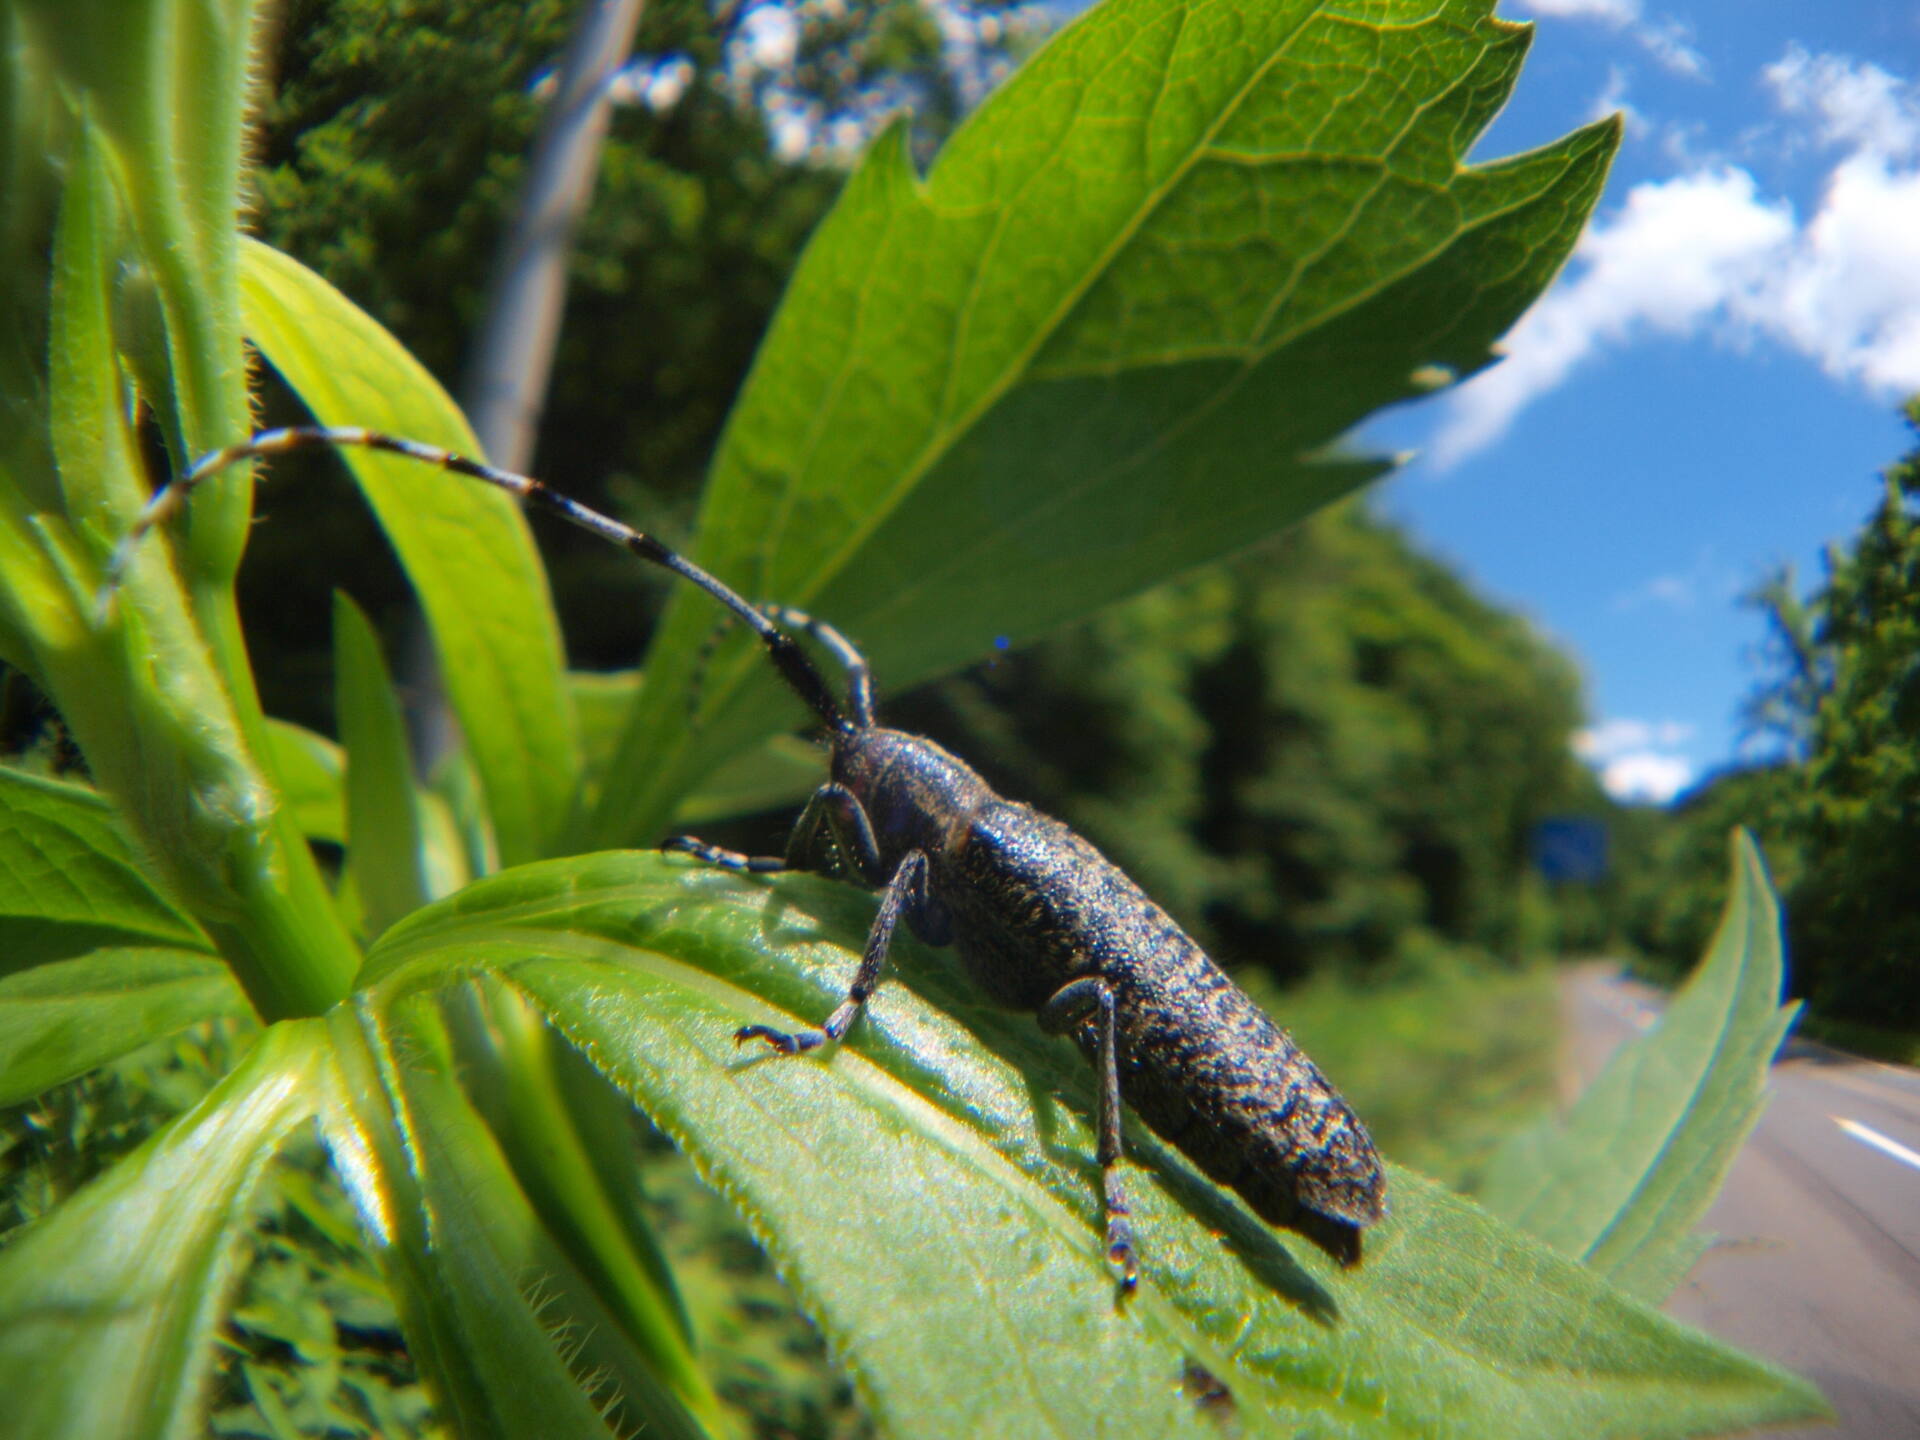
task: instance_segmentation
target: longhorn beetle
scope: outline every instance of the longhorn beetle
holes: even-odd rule
[[[1043,1030],[1070,1035],[1094,1063],[1107,1256],[1127,1289],[1138,1279],[1128,1205],[1119,1173],[1122,1101],[1214,1179],[1235,1189],[1266,1221],[1298,1230],[1348,1266],[1361,1258],[1361,1231],[1385,1215],[1383,1167],[1366,1129],[1315,1065],[1136,884],[1068,826],[995,793],[971,768],[931,740],[877,725],[870,669],[858,649],[831,625],[784,605],[758,607],[661,541],[559,495],[540,482],[411,441],[365,430],[304,427],[270,431],[205,457],[156,493],[109,561],[109,597],[141,536],[179,510],[194,486],[241,460],[308,448],[362,447],[397,453],[501,488],[690,581],[724,606],[762,640],[777,671],[826,729],[831,775],[806,802],[782,857],[748,857],[682,835],[666,846],[737,872],[844,869],[882,896],[848,995],[818,1027],[789,1032],[758,1024],[741,1027],[736,1043],[761,1042],[786,1055],[803,1054],[844,1037],[883,977],[892,938],[901,920],[928,944],[955,946],[972,980],[998,1002],[1035,1011]],[[792,632],[806,633],[846,671],[844,704]]]

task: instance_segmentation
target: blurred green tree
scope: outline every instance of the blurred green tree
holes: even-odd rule
[[[1697,791],[1680,807],[1674,832],[1658,841],[1660,887],[1636,907],[1633,931],[1644,948],[1676,965],[1698,953],[1718,902],[1719,857],[1728,827],[1745,823],[1762,836],[1786,905],[1794,990],[1825,1016],[1885,1026],[1920,1027],[1920,891],[1911,878],[1911,857],[1920,851],[1920,451],[1917,446],[1885,472],[1882,497],[1852,542],[1829,549],[1824,580],[1803,598],[1786,570],[1768,579],[1751,597],[1770,623],[1769,676],[1747,705],[1750,725],[1778,742],[1782,758],[1768,766],[1730,772]],[[1909,424],[1920,433],[1920,398],[1905,407]]]
[[[1008,787],[1085,832],[1233,962],[1261,964],[1290,979],[1326,962],[1377,965],[1441,939],[1513,956],[1554,947],[1551,908],[1529,866],[1529,834],[1546,815],[1606,808],[1568,744],[1582,714],[1574,666],[1521,617],[1490,603],[1360,504],[1327,511],[1266,549],[1128,604],[1078,629],[893,706],[899,723],[943,736]]]
[[[1805,866],[1790,891],[1788,928],[1801,988],[1817,1008],[1842,1019],[1920,1027],[1920,887],[1913,884],[1912,858],[1920,852],[1920,447],[1887,470],[1882,498],[1851,546],[1830,552],[1827,577],[1804,607],[1809,626],[1782,586],[1762,598],[1782,634],[1806,640],[1790,648],[1795,662],[1775,690],[1779,705],[1797,718],[1804,738],[1790,827]],[[1909,424],[1920,432],[1920,399],[1906,409]]]

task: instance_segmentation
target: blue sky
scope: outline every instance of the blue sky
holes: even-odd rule
[[[1494,597],[1517,605],[1581,661],[1593,725],[1581,745],[1615,793],[1659,800],[1741,753],[1738,705],[1757,680],[1763,621],[1738,598],[1780,563],[1793,564],[1804,586],[1818,577],[1824,547],[1858,527],[1879,495],[1879,472],[1912,443],[1896,407],[1920,382],[1920,6],[1885,0],[1692,0],[1502,0],[1502,14],[1537,22],[1533,52],[1512,102],[1475,152],[1482,159],[1532,147],[1611,109],[1628,114],[1628,136],[1593,225],[1555,288],[1507,340],[1508,359],[1450,396],[1385,416],[1362,435],[1375,446],[1422,452],[1379,496],[1385,509]]]

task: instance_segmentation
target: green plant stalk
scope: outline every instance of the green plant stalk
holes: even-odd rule
[[[212,494],[195,513],[209,524],[182,548],[191,586],[184,596],[156,538],[126,580],[116,620],[102,629],[95,609],[102,557],[133,522],[146,489],[130,427],[115,324],[114,285],[129,264],[147,266],[166,326],[171,394],[148,396],[181,446],[222,444],[248,427],[233,223],[247,8],[229,5],[223,14],[157,5],[132,8],[123,34],[94,6],[73,11],[36,7],[23,13],[37,48],[60,74],[77,123],[65,156],[66,185],[53,253],[45,419],[65,515],[27,504],[6,537],[9,607],[38,677],[73,726],[103,789],[115,796],[154,863],[173,880],[265,1019],[320,1013],[346,993],[359,955],[334,912],[317,868],[257,761],[268,753],[267,734],[239,630],[231,583],[250,497],[245,486]],[[174,103],[201,63],[226,78]],[[212,563],[194,563],[194,550],[212,545]]]
[[[146,607],[135,625],[110,635],[81,634],[66,646],[38,645],[38,669],[95,768],[96,781],[115,801],[145,850],[229,964],[259,1016],[268,1020],[322,1013],[345,994],[358,964],[358,952],[338,920],[304,841],[297,836],[268,784],[220,721],[225,700],[211,674],[199,673],[189,657],[202,646],[178,602],[167,611]]]

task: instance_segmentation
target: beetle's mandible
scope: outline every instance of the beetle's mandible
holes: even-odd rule
[[[395,452],[501,488],[698,585],[756,633],[783,679],[825,725],[832,775],[810,798],[781,857],[748,857],[681,836],[667,844],[712,863],[751,873],[839,868],[882,894],[849,994],[816,1030],[745,1026],[735,1037],[797,1055],[842,1038],[882,979],[893,935],[901,921],[929,944],[954,945],[974,982],[1000,1003],[1034,1011],[1046,1031],[1070,1034],[1094,1063],[1107,1252],[1125,1287],[1135,1284],[1138,1264],[1120,1172],[1122,1102],[1215,1180],[1236,1190],[1265,1221],[1300,1231],[1348,1266],[1360,1259],[1362,1231],[1385,1215],[1384,1168],[1366,1129],[1317,1067],[1135,883],[1068,826],[994,792],[972,769],[931,740],[877,725],[870,671],[860,652],[833,627],[789,607],[757,607],[657,539],[567,499],[534,480],[408,440],[363,430],[305,427],[267,432],[205,458],[156,494],[108,567],[111,589],[140,536],[178,509],[193,486],[239,460],[304,448],[358,446]],[[847,672],[847,698],[839,699],[793,631],[810,634]]]

